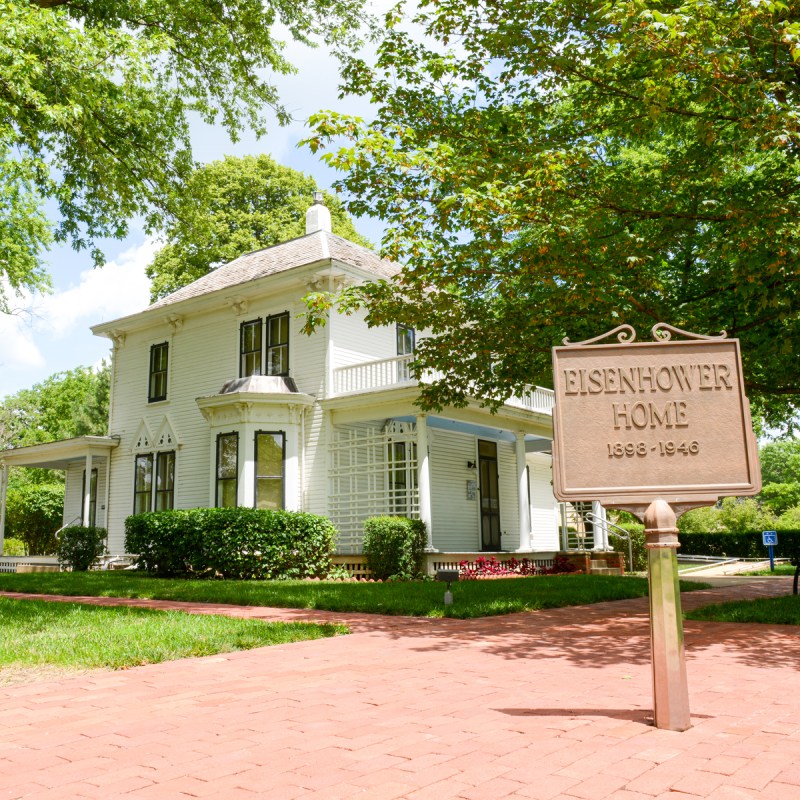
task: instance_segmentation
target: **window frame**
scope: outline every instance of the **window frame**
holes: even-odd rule
[[[174,508],[175,486],[176,482],[175,478],[177,461],[175,450],[162,450],[144,453],[136,453],[134,460],[133,514],[147,513],[156,510],[170,510]],[[138,465],[140,461],[150,462],[150,485],[145,489],[138,489]],[[169,458],[172,468],[168,487],[164,489],[158,489],[163,458]],[[159,498],[164,496],[168,497],[168,504],[159,508]],[[140,508],[137,500],[140,496],[144,501],[145,508]]]
[[[283,312],[265,317],[264,324],[264,351],[263,366],[266,370],[264,375],[281,376],[289,376],[289,358],[290,320],[289,311]],[[270,353],[280,348],[285,348],[285,369],[280,372],[275,372],[271,371],[271,364]],[[271,322],[282,319],[286,319],[286,340],[273,343],[271,335],[272,326]]]
[[[239,369],[239,377],[243,378],[255,375],[261,375],[263,370],[264,363],[263,358],[264,326],[262,318],[259,317],[251,320],[243,321],[240,325]],[[247,350],[244,349],[245,341],[245,329],[258,325],[257,345],[255,349]],[[257,359],[257,370],[248,372],[245,368],[245,357],[255,355]]]
[[[259,493],[258,494],[259,479],[275,479],[279,477],[281,481],[281,501],[280,510],[285,509],[286,479],[286,432],[281,430],[272,431],[264,430],[257,430],[254,434],[254,482],[253,507],[258,509]],[[260,475],[258,467],[259,462],[258,455],[258,447],[259,437],[263,435],[275,436],[281,435],[281,472],[280,476],[274,475]]]
[[[398,359],[408,356],[413,356],[416,348],[416,334],[414,328],[400,323],[396,323],[396,354]],[[397,381],[402,382],[411,380],[413,376],[408,362],[402,361],[398,361],[397,366]],[[406,334],[410,334],[410,352],[404,352],[406,341]]]
[[[215,492],[215,507],[232,507],[230,506],[222,506],[220,501],[222,496],[221,487],[224,481],[233,481],[235,502],[233,507],[239,507],[238,493],[239,473],[239,431],[232,431],[225,433],[219,433],[216,438]],[[221,444],[223,440],[233,438],[235,442],[236,452],[236,457],[234,473],[233,477],[220,478],[220,460]]]
[[[175,478],[176,456],[176,450],[157,451],[155,454],[152,509],[156,511],[170,510],[174,509]],[[169,476],[169,486],[165,489],[159,489],[159,479],[161,476],[161,466],[163,458],[169,458],[168,465],[171,465],[171,473]],[[168,505],[160,505],[159,499],[165,496],[168,498]]]
[[[133,515],[148,512],[152,510],[152,496],[154,481],[154,453],[136,453],[134,460],[134,480],[133,503]],[[139,473],[138,466],[139,462],[145,460],[149,461],[150,467],[150,479],[149,486],[145,489],[138,489],[138,477]],[[139,508],[139,504],[136,499],[141,496],[146,498],[146,508]]]
[[[151,345],[148,379],[148,402],[150,403],[163,401],[167,399],[168,393],[169,344],[168,340]],[[157,353],[165,353],[165,362],[162,368],[157,368]],[[158,392],[158,385],[163,380],[162,392]]]
[[[407,438],[391,438],[387,441],[386,464],[386,481],[388,497],[388,516],[410,516],[412,512],[412,498],[418,488],[416,471],[417,459],[417,442]],[[402,483],[398,482],[398,477],[402,477]]]
[[[407,355],[412,355],[415,353],[416,345],[416,332],[414,327],[400,323],[396,323],[396,355],[399,357]],[[405,343],[404,333],[410,334],[411,349],[407,352],[404,352],[405,347],[400,345]]]

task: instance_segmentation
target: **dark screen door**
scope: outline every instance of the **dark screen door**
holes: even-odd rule
[[[501,549],[500,507],[499,498],[499,481],[496,442],[479,440],[478,445],[480,489],[481,527],[481,543],[483,551],[497,551]]]

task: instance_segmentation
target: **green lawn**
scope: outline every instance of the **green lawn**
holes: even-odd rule
[[[647,596],[647,579],[635,577],[568,575],[472,581],[463,581],[453,585],[454,605],[446,609],[443,603],[445,584],[431,581],[378,583],[358,582],[351,583],[306,581],[226,581],[158,579],[139,572],[106,572],[33,574],[0,574],[0,590],[54,594],[141,598],[223,603],[414,616],[470,618]],[[681,583],[682,590],[709,588],[702,583]]]
[[[709,621],[745,623],[800,625],[800,596],[788,595],[780,597],[761,599],[749,601],[740,601],[706,606],[685,614],[687,619]]]
[[[121,607],[99,607],[74,603],[0,599],[0,667],[31,667],[47,665],[71,669],[104,668],[122,668],[195,656],[202,656],[330,636],[347,631],[341,626],[298,623],[266,623],[261,621],[230,618],[218,615],[190,615],[180,612],[167,612]]]
[[[776,564],[774,572],[768,568],[741,573],[738,573],[742,575],[763,576],[768,576],[772,575],[779,576],[784,576],[788,575],[793,576],[796,568],[790,564]]]

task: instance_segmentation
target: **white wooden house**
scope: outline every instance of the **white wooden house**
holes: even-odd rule
[[[109,551],[124,553],[124,521],[130,514],[149,510],[234,505],[303,510],[329,516],[340,531],[339,553],[360,553],[363,519],[378,514],[418,516],[427,523],[429,550],[447,554],[511,551],[547,558],[560,548],[557,508],[551,489],[552,392],[537,387],[507,401],[494,415],[472,402],[467,408],[425,414],[414,403],[420,389],[407,368],[414,351],[415,331],[399,326],[368,329],[362,314],[332,315],[327,325],[310,336],[303,334],[303,297],[310,291],[390,277],[398,268],[364,248],[331,233],[328,209],[317,203],[308,210],[306,236],[241,256],[138,313],[91,328],[113,342],[109,436],[80,438],[1,453],[3,509],[8,466],[40,466],[66,470],[65,524],[81,521],[107,527]]]

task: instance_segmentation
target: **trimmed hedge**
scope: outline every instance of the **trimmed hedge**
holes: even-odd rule
[[[302,512],[260,510],[245,508],[200,508],[196,509],[150,512],[126,518],[125,551],[139,555],[137,567],[164,576],[189,575],[241,579],[285,579],[325,577],[329,574],[337,531],[327,518]]]
[[[615,551],[624,554],[627,571],[646,571],[648,567],[644,533],[644,525],[635,523],[625,523],[619,525],[629,533],[631,539],[633,564],[628,564],[628,541],[615,533],[613,529],[609,529],[608,537],[609,543]]]
[[[63,529],[59,535],[56,552],[60,564],[69,566],[75,572],[88,570],[97,558],[106,552],[106,542],[107,532],[105,528],[90,526],[70,526]]]
[[[379,516],[364,520],[364,530],[363,549],[369,569],[375,579],[384,580],[390,578],[413,578],[421,574],[424,550],[426,543],[426,529],[424,521],[399,517]]]
[[[725,556],[743,558],[765,558],[768,550],[762,545],[762,530],[744,533],[679,533],[680,548],[679,553],[689,555]],[[778,544],[774,549],[775,556],[781,558],[800,559],[800,530],[779,530],[778,535]]]

